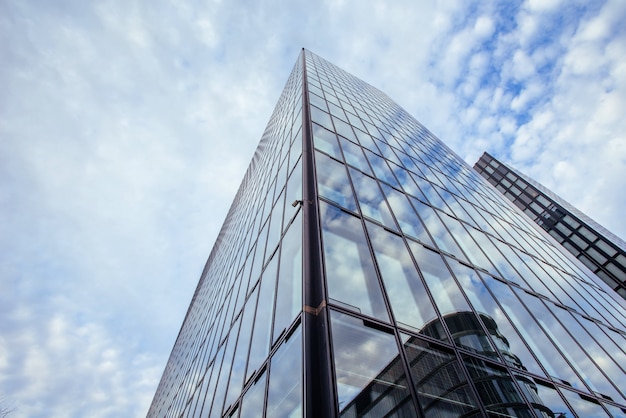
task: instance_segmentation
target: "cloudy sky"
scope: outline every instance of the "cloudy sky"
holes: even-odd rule
[[[621,237],[626,239],[626,116],[626,2],[618,0],[435,1],[306,1],[116,0],[0,0],[0,394],[16,407],[13,417],[136,417],[145,416],[199,276],[229,206],[300,49],[304,46],[387,93],[472,165],[485,149],[541,182]]]

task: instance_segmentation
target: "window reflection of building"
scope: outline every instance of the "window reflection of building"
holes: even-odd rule
[[[452,349],[432,343],[415,336],[403,335],[403,346],[421,408],[426,417],[460,417],[481,416],[482,412],[459,361]],[[544,417],[556,417],[551,409],[545,406],[538,394],[537,385],[528,377],[516,376],[515,381],[503,366],[469,355],[463,355],[462,359],[481,402],[492,417],[531,417],[537,415]],[[406,380],[400,356],[396,355],[368,384],[360,383],[363,388],[360,392],[351,394],[349,402],[340,405],[341,417],[411,416],[411,411],[406,407],[411,401],[410,393],[406,388]],[[459,312],[444,316],[444,321],[456,344],[498,361],[498,356],[476,316],[471,312]],[[494,319],[481,313],[480,318],[503,358],[518,368],[523,369],[520,360],[511,350],[505,336],[500,333]],[[346,371],[338,364],[339,374],[349,379],[353,387],[359,387],[359,382],[365,377],[358,373]],[[435,320],[425,326],[422,333],[435,338],[442,330],[440,320]],[[371,346],[372,341],[368,340],[366,345]]]

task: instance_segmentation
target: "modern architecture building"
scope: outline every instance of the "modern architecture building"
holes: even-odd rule
[[[499,161],[485,151],[473,167],[503,194],[586,266],[626,300],[626,242],[616,236],[544,186],[518,171]]]
[[[147,416],[151,417],[626,417],[626,313],[623,300],[524,216],[429,131],[383,93],[305,49],[298,58],[245,176],[206,264]]]

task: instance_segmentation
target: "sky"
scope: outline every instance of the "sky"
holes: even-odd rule
[[[201,272],[236,191],[299,52],[303,46],[385,92],[472,166],[484,150],[544,184],[621,238],[626,238],[626,117],[626,2],[618,0],[397,1],[339,0],[330,1],[108,0],[0,0],[0,396],[15,409],[10,417],[143,417],[148,409]]]

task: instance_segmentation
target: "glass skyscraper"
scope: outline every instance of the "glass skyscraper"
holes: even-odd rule
[[[626,243],[544,186],[514,169],[504,164],[485,152],[475,164],[474,168],[536,223],[544,229],[564,247],[626,300]]]
[[[622,299],[559,247],[430,132],[383,93],[304,49],[295,65],[236,196],[205,267],[147,416],[152,417],[300,417],[626,417],[626,313]]]

